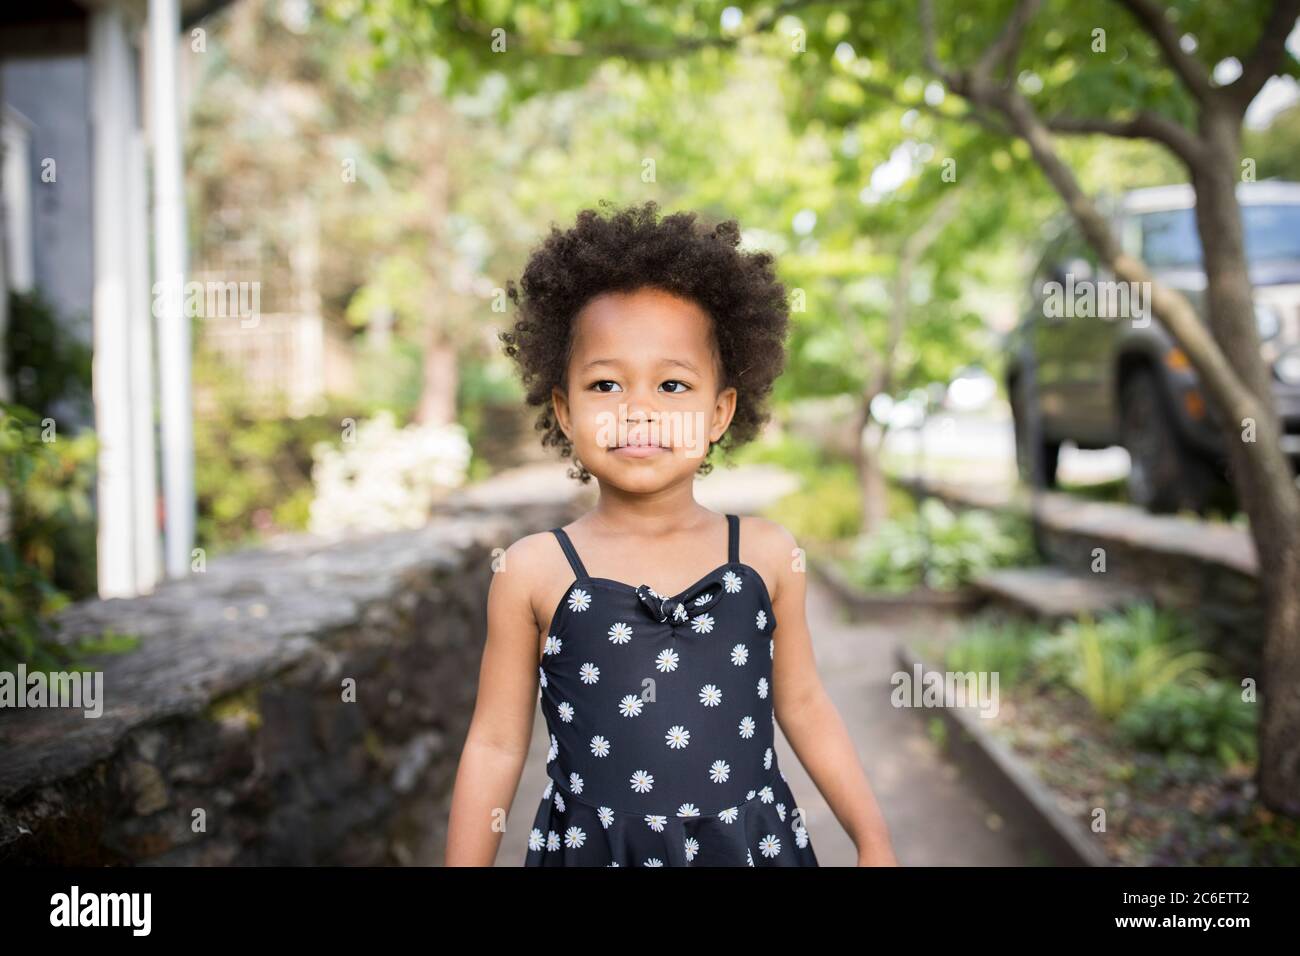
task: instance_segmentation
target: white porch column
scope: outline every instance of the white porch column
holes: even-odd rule
[[[149,256],[147,158],[143,132],[133,128],[128,144],[128,161],[124,171],[129,219],[124,223],[129,254],[130,399],[132,443],[132,483],[134,531],[134,574],[137,593],[150,593],[160,578],[160,546],[155,419],[152,303]]]
[[[150,105],[149,123],[153,144],[154,232],[155,280],[165,284],[182,283],[187,266],[177,63],[180,23],[178,0],[149,0],[148,14]],[[194,460],[192,426],[190,322],[184,313],[183,295],[164,296],[164,306],[157,317],[160,414],[162,435],[162,472],[165,502],[165,564],[168,577],[188,575],[195,534]]]
[[[112,5],[96,8],[90,15],[90,60],[93,160],[93,389],[96,431],[99,444],[96,505],[98,585],[100,597],[132,596],[135,592],[130,396],[129,249],[123,233],[128,213],[123,177],[129,161],[129,139],[132,127],[130,50],[122,12]]]

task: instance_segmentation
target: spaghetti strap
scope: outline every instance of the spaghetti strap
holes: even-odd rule
[[[737,515],[733,514],[726,514],[729,526],[728,555],[728,562],[731,564],[738,564],[740,560],[739,557],[739,519]]]
[[[559,542],[578,580],[585,582],[588,578],[588,574],[569,537],[562,527],[556,527],[551,529]]]

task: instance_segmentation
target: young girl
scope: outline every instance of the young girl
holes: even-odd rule
[[[784,365],[788,309],[768,253],[742,253],[734,220],[706,230],[688,212],[658,218],[652,201],[607,218],[585,209],[571,230],[553,232],[527,263],[519,291],[507,282],[507,294],[521,307],[520,319],[500,337],[519,366],[546,443],[577,459],[570,476],[599,484],[596,507],[567,526],[520,538],[506,550],[488,591],[488,629],[477,698],[452,797],[446,864],[491,866],[528,751],[539,697],[549,736],[546,787],[531,824],[526,866],[819,866],[805,820],[774,750],[776,721],[857,848],[858,865],[896,865],[883,820],[846,728],[819,681],[804,612],[805,577],[801,553],[784,527],[760,518],[717,514],[695,502],[694,478],[709,471],[714,446],[735,447],[753,438],[767,417],[763,402]]]

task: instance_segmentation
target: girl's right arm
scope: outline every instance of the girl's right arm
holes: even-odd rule
[[[487,602],[487,633],[481,665],[475,707],[457,771],[451,802],[445,861],[446,866],[492,866],[526,760],[537,711],[539,632],[531,597],[536,568],[546,566],[529,557],[537,548],[536,535],[527,536],[507,549],[490,583]]]

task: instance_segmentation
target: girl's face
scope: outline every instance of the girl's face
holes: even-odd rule
[[[606,293],[591,300],[575,319],[573,347],[564,387],[553,389],[554,409],[561,428],[573,443],[575,456],[600,481],[630,492],[650,492],[694,474],[711,444],[724,434],[735,411],[736,388],[721,388],[721,364],[715,350],[711,319],[697,304],[658,289],[645,288],[632,293]]]

